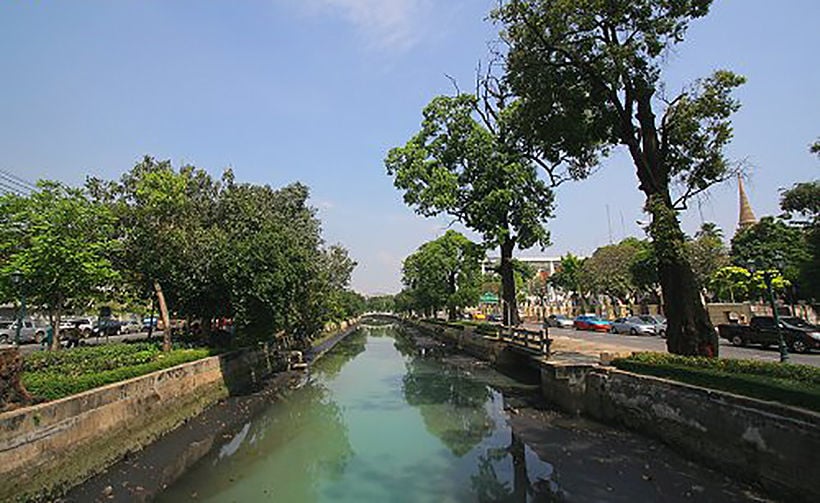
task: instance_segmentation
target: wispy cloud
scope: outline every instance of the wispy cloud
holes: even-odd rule
[[[304,0],[305,5],[312,13],[328,15],[338,15],[357,28],[369,43],[380,48],[393,49],[406,49],[412,46],[422,37],[425,24],[422,19],[429,13],[432,6],[431,0]]]

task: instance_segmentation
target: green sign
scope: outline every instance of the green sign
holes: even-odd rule
[[[499,302],[499,297],[496,295],[490,292],[486,292],[481,296],[480,301],[480,303],[485,304],[498,304]]]

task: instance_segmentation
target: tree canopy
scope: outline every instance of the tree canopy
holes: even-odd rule
[[[52,348],[59,348],[59,326],[61,315],[68,304],[83,307],[94,297],[99,296],[119,278],[111,258],[120,245],[113,239],[115,218],[108,208],[93,204],[82,190],[69,187],[57,182],[39,181],[37,190],[26,196],[10,194],[0,196],[0,255],[3,259],[0,274],[2,278],[3,298],[14,299],[24,292],[33,306],[43,306],[48,312],[53,328]],[[10,280],[12,274],[19,271],[23,276],[22,293]]]
[[[699,286],[685,254],[684,239],[677,215],[691,197],[732,176],[737,168],[723,154],[732,134],[730,118],[740,105],[730,94],[745,78],[722,69],[670,97],[661,78],[667,57],[683,39],[691,22],[708,14],[710,0],[616,0],[607,2],[550,0],[505,0],[492,15],[502,26],[502,38],[506,43],[506,80],[517,99],[511,122],[521,145],[547,169],[552,180],[584,179],[615,146],[624,146],[633,161],[640,189],[646,195],[646,210],[653,216],[649,229],[655,253],[669,327],[667,344],[671,353],[717,355],[717,339],[700,298]]]
[[[484,254],[484,249],[456,231],[449,230],[442,236],[424,244],[415,252],[405,259],[403,267],[403,283],[408,287],[414,301],[413,309],[422,312],[434,312],[441,308],[448,308],[450,319],[455,318],[461,308],[477,304],[480,293],[480,264]]]
[[[538,176],[535,167],[523,157],[508,143],[503,122],[482,122],[478,99],[474,95],[460,94],[454,97],[438,96],[424,109],[421,130],[409,140],[405,146],[392,149],[385,160],[388,174],[394,177],[394,186],[404,192],[404,201],[420,214],[427,216],[446,214],[456,218],[469,228],[481,234],[487,247],[501,247],[501,263],[499,270],[502,280],[504,299],[508,307],[505,311],[505,321],[510,314],[517,321],[517,314],[512,256],[514,248],[526,249],[536,245],[548,246],[549,234],[545,227],[546,220],[552,216],[553,192]]]

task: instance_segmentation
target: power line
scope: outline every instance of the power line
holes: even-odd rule
[[[26,190],[32,191],[36,191],[37,189],[36,185],[4,169],[0,169],[0,177],[1,177],[9,182],[22,188]]]

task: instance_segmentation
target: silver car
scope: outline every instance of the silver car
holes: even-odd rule
[[[665,338],[667,330],[667,319],[660,315],[642,315],[638,317],[645,322],[650,323],[655,325],[655,333],[661,337]]]
[[[616,334],[645,335],[656,335],[656,325],[636,316],[630,316],[632,317],[619,318],[612,322],[610,332]]]
[[[573,328],[573,319],[561,314],[553,314],[546,317],[545,324],[550,327],[563,328]]]

